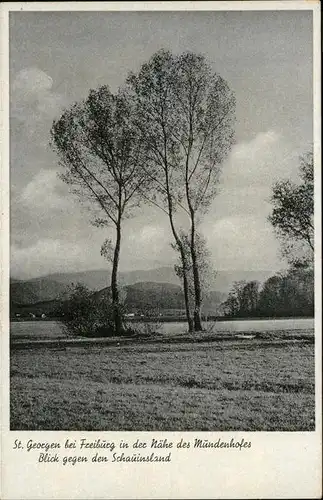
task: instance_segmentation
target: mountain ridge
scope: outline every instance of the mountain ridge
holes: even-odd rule
[[[29,304],[57,299],[60,296],[64,294],[66,290],[66,286],[58,282],[45,278],[42,278],[31,281],[11,281],[10,286],[10,301],[19,304]]]
[[[81,282],[89,288],[95,290],[100,290],[110,285],[111,271],[108,269],[94,269],[96,270],[62,273],[54,273],[24,280],[19,280],[13,277],[10,281],[18,283],[32,283],[47,279],[56,282],[67,285],[74,283]],[[169,266],[165,266],[147,270],[121,271],[119,274],[119,281],[121,285],[127,285],[142,282],[152,282],[169,283],[179,285],[181,284],[180,279],[177,277],[173,268]],[[256,280],[262,282],[275,272],[271,270],[261,270],[257,271],[251,270],[219,270],[214,281],[211,285],[212,289],[227,293],[230,289],[234,281],[247,280],[245,281]]]
[[[11,302],[17,304],[30,304],[44,301],[55,300],[61,297],[65,294],[68,287],[73,283],[82,283],[91,290],[98,292],[109,287],[111,274],[110,270],[93,270],[73,273],[54,273],[46,276],[24,280],[20,280],[12,279],[10,285],[10,292]],[[174,269],[170,267],[160,267],[160,268],[148,270],[139,270],[119,273],[119,282],[121,286],[137,285],[137,293],[140,293],[140,288],[137,284],[144,283],[144,289],[150,288],[146,283],[155,283],[172,285],[180,288],[181,284],[179,279],[176,275]],[[222,294],[222,298],[227,295],[232,286],[233,282],[243,279],[247,281],[255,279],[262,282],[274,273],[267,271],[219,271],[214,282],[210,286],[212,293]],[[170,294],[171,287],[168,291]]]
[[[156,312],[166,314],[178,312],[184,314],[185,305],[184,302],[184,295],[180,285],[176,285],[167,283],[145,282],[141,282],[124,286],[122,290],[121,299],[128,313],[144,313],[148,314]],[[25,316],[36,314],[39,316],[43,313],[50,316],[55,316],[59,310],[61,302],[58,298],[46,301],[42,301],[26,304],[17,303],[14,296],[11,296],[11,316],[13,317],[17,314]],[[221,303],[227,296],[219,292],[210,292],[205,298],[203,309],[204,313],[209,314],[216,314]],[[92,292],[97,300],[101,300],[110,297],[110,286],[101,290]]]
[[[144,282],[140,282],[134,284],[125,286],[126,295],[124,300],[127,309],[132,311],[139,310],[143,312],[145,310],[163,310],[167,309],[172,310],[181,310],[184,312],[185,307],[184,294],[181,286],[168,283]],[[217,291],[210,291],[206,296],[203,305],[203,312],[209,314],[216,314],[218,308],[222,302],[226,299],[227,295]],[[110,293],[110,287],[107,287],[95,293],[96,298],[108,297]]]

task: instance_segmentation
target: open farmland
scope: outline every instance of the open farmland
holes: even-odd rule
[[[140,343],[115,346],[107,345],[94,345],[52,348],[41,346],[37,348],[13,349],[11,355],[11,430],[86,430],[237,431],[297,431],[314,430],[314,346],[313,331],[307,331],[308,340],[298,332],[293,340],[270,339],[266,338],[203,341],[195,342],[188,338],[175,342],[165,340],[161,342],[144,341]]]

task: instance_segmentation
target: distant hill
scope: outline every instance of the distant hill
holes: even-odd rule
[[[163,309],[184,309],[184,297],[180,286],[167,283],[145,282],[141,282],[135,284],[124,286],[123,290],[125,294],[125,305],[128,310]],[[97,298],[108,297],[110,293],[110,286],[94,294]]]
[[[66,285],[79,282],[94,290],[100,290],[110,285],[111,272],[108,268],[107,269],[93,270],[79,272],[65,273],[57,273],[27,280],[18,280],[15,278],[11,278],[11,282],[18,282],[22,283],[39,281],[41,279],[45,279]],[[129,285],[141,282],[169,283],[179,285],[180,281],[176,275],[173,268],[165,266],[156,269],[146,270],[138,270],[119,273],[120,284]],[[245,281],[256,280],[262,282],[272,275],[274,271],[268,270],[252,271],[246,270],[219,270],[211,287],[212,289],[227,293],[230,289],[234,281],[247,280]]]
[[[124,286],[122,292],[124,295],[124,304],[128,312],[139,312],[143,313],[153,311],[164,312],[184,310],[184,298],[182,290],[180,286],[167,283],[144,282],[140,282],[135,284]],[[59,300],[38,301],[34,303],[19,303],[14,301],[12,296],[11,301],[11,316],[15,316],[17,313],[23,316],[28,316],[30,312],[39,316],[43,313],[47,315],[51,315],[59,309]],[[203,312],[209,314],[217,314],[219,305],[227,296],[219,292],[211,292],[205,300],[203,308]],[[98,291],[94,292],[96,299],[108,298],[110,294],[110,286]],[[25,296],[29,298],[31,295]]]
[[[56,299],[57,298],[65,293],[67,287],[63,284],[46,278],[38,278],[38,279],[26,281],[11,281],[10,286],[10,297],[12,303],[19,304],[29,304]]]
[[[110,285],[111,273],[110,269],[102,269],[98,270],[93,270],[68,273],[57,273],[44,276],[41,279],[45,279],[66,285],[70,285],[72,283],[82,283],[92,290],[100,290]],[[179,285],[180,282],[172,267],[161,267],[161,268],[149,270],[139,270],[119,273],[119,280],[121,285],[129,285],[141,282],[166,282]],[[33,282],[38,280],[41,278],[32,278],[27,282]]]
[[[110,270],[103,269],[101,270],[92,270],[79,272],[65,273],[57,273],[48,275],[43,277],[43,279],[47,279],[51,281],[54,281],[63,285],[68,286],[72,284],[81,283],[85,285],[92,290],[99,290],[109,285],[111,276]],[[35,278],[27,281],[32,282],[38,278]]]
[[[184,308],[182,293],[180,289],[180,281],[171,267],[162,267],[145,271],[139,271],[121,272],[119,278],[120,284],[128,289],[128,299],[129,307],[143,307],[145,303],[149,307],[160,308]],[[67,287],[73,283],[84,283],[90,290],[97,291],[107,289],[110,285],[111,272],[105,269],[90,271],[86,271],[75,273],[59,273],[23,281],[15,279],[10,279],[10,295],[11,303],[17,305],[24,305],[53,300],[61,297],[66,291]],[[219,271],[214,282],[211,286],[213,290],[204,303],[204,307],[211,310],[219,303],[224,301],[234,281],[247,280],[245,281],[256,280],[263,282],[273,273],[269,271]]]
[[[148,270],[142,270],[126,272],[120,273],[120,282],[126,285],[130,285],[135,284],[142,282],[161,283],[167,283],[175,285],[180,285],[180,280],[175,273],[174,269],[171,267],[160,267],[160,268]]]
[[[124,287],[125,297],[125,306],[128,311],[162,310],[184,310],[185,306],[183,292],[180,286],[167,283],[142,282]],[[208,314],[216,314],[219,305],[226,299],[227,295],[214,291],[209,293],[204,302],[203,311]],[[95,293],[97,298],[108,297],[110,293],[110,287]]]

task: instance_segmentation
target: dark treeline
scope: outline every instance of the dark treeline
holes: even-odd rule
[[[234,283],[233,287],[227,299],[222,305],[225,316],[236,317],[279,317],[314,316],[314,273],[312,268],[300,267],[295,266],[284,273],[280,273],[270,277],[262,286],[256,281],[241,281]]]

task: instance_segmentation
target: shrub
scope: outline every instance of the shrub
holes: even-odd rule
[[[93,293],[84,285],[79,283],[70,287],[68,299],[63,301],[61,307],[60,321],[66,334],[74,336],[93,337],[111,336],[114,335],[114,325],[112,315],[112,308],[109,300],[103,299],[96,299]]]

